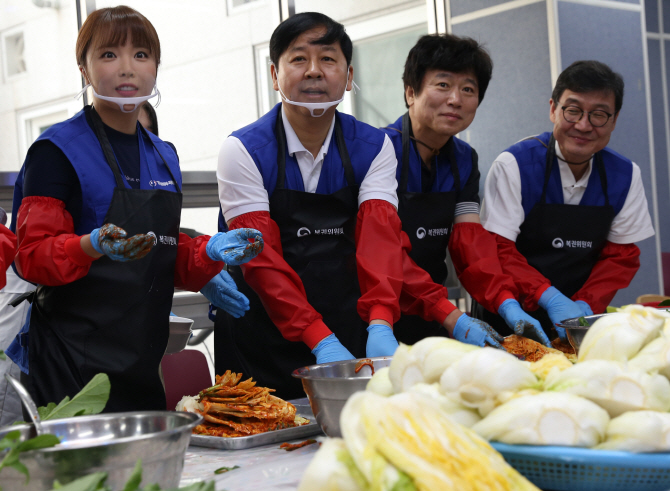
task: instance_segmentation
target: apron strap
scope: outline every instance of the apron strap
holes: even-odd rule
[[[281,110],[279,110],[275,127],[275,133],[278,145],[277,155],[278,173],[275,189],[285,189],[286,157],[286,138]],[[356,186],[355,174],[353,168],[343,135],[340,122],[336,115],[335,119],[334,138],[339,152],[348,186]]]
[[[552,132],[548,146],[543,142],[535,137],[531,137],[532,139],[536,139],[542,143],[547,149],[546,157],[545,172],[545,176],[541,198],[539,203],[546,204],[546,194],[553,164],[554,158],[556,157],[555,146],[555,140]]]
[[[275,133],[278,145],[277,156],[278,172],[276,185],[276,189],[285,189],[286,146],[286,139],[281,109],[280,111],[279,109],[275,126]]]
[[[154,149],[158,154],[162,160],[170,175],[171,176],[177,190],[177,192],[182,192],[178,182],[169,166],[159,150],[156,146],[153,141],[148,134],[147,130],[138,122],[139,130],[146,139],[148,139]]]
[[[447,143],[447,149],[450,162],[451,169],[454,180],[455,188],[457,194],[460,194],[461,188],[460,178],[460,174],[458,166],[455,155],[455,146],[453,140],[451,136]],[[474,162],[474,160],[478,158],[476,153],[473,149],[471,154]]]
[[[335,133],[336,142],[344,170],[348,186],[355,186],[357,185],[353,168],[343,134],[340,121],[336,113],[334,133]]]
[[[594,163],[598,170],[600,178],[601,184],[605,199],[606,206],[610,206],[609,198],[608,193],[608,188],[606,175],[606,171],[602,156],[602,152],[597,152],[594,157]]]
[[[90,113],[96,135],[100,143],[106,160],[114,175],[117,186],[122,189],[126,187],[123,179],[120,173],[117,162],[110,143],[104,130],[102,120],[93,106],[91,106]]]
[[[399,191],[403,192],[407,192],[409,171],[410,140],[411,126],[411,122],[408,111],[402,116],[402,129],[401,133],[402,137],[402,155],[401,172],[399,186]],[[420,156],[419,159],[421,161]]]

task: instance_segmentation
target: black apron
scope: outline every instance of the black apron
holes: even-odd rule
[[[449,239],[453,223],[458,192],[407,192],[409,174],[411,123],[408,112],[402,118],[402,165],[397,195],[399,200],[398,213],[402,223],[402,228],[409,237],[412,248],[409,255],[415,263],[429,274],[434,282],[441,285],[445,282],[448,273],[445,261]],[[412,345],[425,337],[434,336],[449,337],[445,328],[436,321],[425,321],[421,316],[403,314],[393,328],[396,339],[400,342]],[[447,151],[456,190],[460,190],[460,175],[454,152],[453,139],[450,138],[442,151]],[[415,148],[420,163],[422,159]]]
[[[605,199],[605,206],[546,204],[546,194],[553,164],[556,157],[555,140],[552,134],[547,150],[545,176],[541,199],[531,210],[520,227],[520,232],[516,241],[517,250],[527,259],[529,264],[549,280],[554,287],[570,299],[585,283],[599,259],[600,254],[606,243],[615,213],[609,201],[605,166],[600,153],[595,154],[593,164],[599,175]],[[485,310],[473,300],[473,315],[489,323],[504,336],[513,333],[501,317]],[[541,308],[528,313],[539,320],[548,335],[555,337],[554,327],[545,310]]]
[[[286,138],[280,111],[275,128],[278,145],[278,170],[276,187],[270,199],[270,213],[280,230],[284,258],[300,277],[304,286],[309,304],[323,316],[324,323],[334,332],[341,343],[357,358],[365,357],[367,336],[366,325],[357,313],[356,306],[361,295],[358,280],[355,253],[355,232],[359,191],[338,118],[335,122],[334,136],[344,169],[348,186],[328,195],[285,189]],[[215,326],[215,359],[216,373],[221,374],[229,369],[254,378],[258,385],[276,389],[276,395],[285,399],[305,397],[301,382],[291,377],[292,370],[317,363],[315,357],[304,343],[287,341],[268,316],[258,296],[245,282],[240,267],[228,267],[240,291],[250,299],[250,309],[243,318],[236,319],[218,308]]]
[[[104,223],[112,223],[126,230],[128,236],[153,231],[157,236],[176,239],[158,241],[149,254],[140,260],[125,262],[114,261],[105,255],[93,262],[86,276],[69,284],[55,287],[38,286],[31,315],[29,356],[32,395],[38,405],[61,401],[66,395],[72,397],[97,373],[108,373],[112,391],[104,412],[115,412],[135,410],[162,410],[166,408],[165,395],[159,372],[160,362],[166,348],[169,331],[169,316],[174,290],[174,274],[182,199],[181,191],[127,189],[99,117],[92,108],[91,114],[96,134],[115,177],[116,186]],[[178,190],[178,182],[169,171]]]

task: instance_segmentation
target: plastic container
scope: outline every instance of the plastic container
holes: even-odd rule
[[[507,462],[538,487],[545,490],[560,491],[614,491],[618,490],[633,491],[663,491],[670,490],[670,453],[634,453],[619,451],[596,450],[573,447],[521,445],[513,445],[491,442],[492,446],[503,455]]]

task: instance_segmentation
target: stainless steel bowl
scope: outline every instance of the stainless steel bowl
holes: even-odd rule
[[[202,421],[202,417],[193,413],[160,411],[117,413],[62,419],[42,422],[45,431],[58,435],[62,443],[56,447],[22,453],[19,461],[27,467],[30,477],[29,483],[25,485],[26,477],[11,467],[0,470],[0,485],[4,491],[51,490],[55,479],[64,484],[82,476],[95,472],[108,471],[107,483],[115,490],[122,490],[138,459],[142,459],[143,486],[156,482],[164,489],[178,487],[184,461],[184,455],[189,443],[192,428]],[[20,431],[22,440],[37,436],[32,424],[0,428],[0,439],[11,431]]]
[[[364,365],[359,372],[355,374],[355,366],[361,360],[348,360],[344,361],[309,366],[297,369],[291,375],[302,380],[303,388],[309,399],[310,405],[318,423],[326,435],[332,437],[341,437],[340,426],[340,413],[349,396],[358,391],[365,390],[367,384],[371,377],[371,368]],[[392,357],[377,357],[370,358],[376,370],[390,365]]]
[[[565,328],[567,337],[569,342],[577,354],[578,354],[581,343],[589,328],[600,318],[610,314],[599,314],[595,315],[585,316],[583,318],[590,326],[580,326],[580,320],[582,317],[563,320],[562,322],[557,324],[560,327]]]
[[[192,334],[192,326],[195,322],[191,319],[175,316],[170,316],[169,323],[169,336],[166,348],[166,354],[173,354],[184,350]]]

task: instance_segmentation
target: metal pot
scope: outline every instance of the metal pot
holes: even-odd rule
[[[53,433],[62,440],[56,447],[21,453],[19,460],[28,468],[30,479],[26,485],[26,476],[11,468],[5,468],[0,471],[0,485],[3,491],[40,491],[52,488],[56,478],[62,485],[90,473],[104,471],[108,473],[107,483],[114,490],[122,490],[138,460],[142,460],[142,486],[157,483],[164,489],[178,486],[184,462],[184,455],[189,443],[192,428],[202,421],[202,417],[193,413],[161,411],[145,411],[84,416],[42,422],[45,432]],[[22,440],[35,437],[36,433],[32,424],[0,428],[0,439],[12,431],[20,431]]]
[[[291,375],[302,380],[303,388],[309,399],[310,405],[317,421],[326,435],[330,437],[341,437],[340,426],[340,414],[345,403],[352,394],[358,391],[364,390],[371,377],[371,370],[369,366],[363,366],[359,372],[355,374],[355,366],[361,360],[349,360],[345,361],[308,366],[297,369]],[[369,358],[372,362],[375,370],[390,366],[392,357]]]

